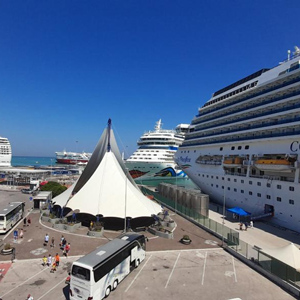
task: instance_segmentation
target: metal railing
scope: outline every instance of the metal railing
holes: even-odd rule
[[[300,272],[288,265],[267,254],[263,253],[260,248],[254,245],[251,245],[243,241],[239,237],[239,232],[198,213],[194,210],[177,203],[173,200],[162,196],[157,193],[142,187],[141,189],[143,193],[153,195],[155,199],[163,205],[183,216],[203,228],[217,236],[222,240],[226,242],[228,247],[235,252],[258,266],[269,273],[294,286],[298,291],[300,288]]]

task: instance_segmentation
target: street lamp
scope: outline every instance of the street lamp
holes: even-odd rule
[[[224,185],[223,200],[223,213],[222,228],[222,247],[224,244],[224,231],[225,217],[225,213],[226,197],[226,172],[225,170],[224,181]]]
[[[124,226],[124,232],[125,234],[127,230],[127,226],[126,221],[127,223],[126,217],[127,213],[126,208],[127,210],[127,181],[128,177],[127,179],[128,168],[126,168],[125,175],[126,176],[125,181],[125,211]]]

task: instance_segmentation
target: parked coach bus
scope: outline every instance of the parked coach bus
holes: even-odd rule
[[[5,233],[11,229],[19,220],[23,218],[24,209],[25,203],[23,202],[12,202],[3,208],[4,207],[0,207],[0,233]]]
[[[145,236],[140,234],[129,232],[131,233],[125,233],[81,258],[73,263],[71,271],[70,286],[70,299],[102,299],[108,296],[112,290],[115,290],[120,282],[135,268],[145,259]]]

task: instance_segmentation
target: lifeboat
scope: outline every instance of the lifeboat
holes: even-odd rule
[[[223,166],[224,168],[228,168],[241,167],[243,164],[243,160],[245,160],[241,157],[236,157],[228,158],[229,157],[225,158],[223,162]]]
[[[283,158],[279,159],[273,159],[261,158],[263,159],[258,159],[255,161],[254,162],[254,166],[258,169],[264,171],[272,171],[287,172],[291,172],[294,168],[294,162],[290,162],[290,161]]]

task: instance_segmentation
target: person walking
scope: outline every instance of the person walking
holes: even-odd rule
[[[51,266],[52,262],[52,257],[50,253],[47,259],[47,266]]]
[[[28,295],[26,300],[34,300],[34,299],[30,294]]]
[[[44,241],[44,246],[47,246],[49,241],[49,237],[48,232],[45,236]]]
[[[60,258],[58,253],[56,253],[55,258],[55,262],[57,267],[58,267],[60,262]]]
[[[23,221],[23,226],[25,227],[27,224],[27,218],[25,217]]]
[[[42,259],[42,265],[45,266],[47,265],[47,258],[45,255]]]
[[[250,228],[253,228],[253,221],[251,219],[250,224]]]
[[[31,223],[31,218],[29,216],[27,222],[28,223],[27,225],[28,227]]]
[[[20,230],[19,237],[22,238],[23,238],[23,229],[21,228],[22,229],[18,229]]]
[[[70,250],[70,243],[69,243],[65,245],[64,252],[65,256],[68,257],[68,254]]]
[[[52,237],[51,242],[51,246],[53,249],[55,245],[55,241],[54,237]]]

